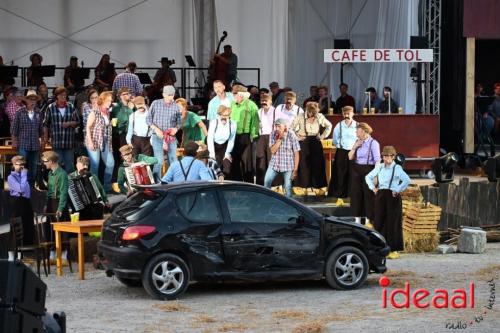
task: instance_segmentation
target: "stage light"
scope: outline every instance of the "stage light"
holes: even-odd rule
[[[436,183],[452,182],[454,178],[454,167],[458,161],[460,157],[455,153],[451,152],[447,154],[435,159],[432,165],[432,170],[435,176]]]
[[[488,159],[485,164],[485,171],[490,182],[497,182],[500,177],[500,154],[497,155],[489,158]]]

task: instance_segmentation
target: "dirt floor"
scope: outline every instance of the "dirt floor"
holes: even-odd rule
[[[353,291],[338,291],[330,289],[324,281],[248,284],[192,285],[179,301],[162,302],[151,299],[142,288],[127,288],[115,279],[106,277],[103,271],[97,271],[88,265],[87,280],[79,281],[76,273],[70,275],[66,267],[64,277],[57,277],[53,274],[43,280],[49,285],[46,306],[49,312],[65,311],[67,315],[67,332],[113,332],[283,332],[304,333],[327,332],[445,332],[454,331],[477,332],[500,332],[500,305],[495,303],[492,310],[485,308],[491,295],[491,290],[487,280],[500,281],[500,242],[487,245],[487,251],[482,255],[460,254],[403,254],[399,260],[389,260],[387,275],[391,281],[388,292],[409,282],[412,291],[418,288],[426,288],[434,295],[434,289],[445,288],[451,295],[454,288],[468,288],[471,281],[475,282],[475,307],[471,309],[419,309],[412,306],[408,309],[382,308],[382,288],[378,285],[381,275],[370,275],[367,281],[360,289]],[[460,329],[447,328],[451,323]]]

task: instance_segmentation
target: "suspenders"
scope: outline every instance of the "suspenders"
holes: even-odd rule
[[[227,140],[225,141],[227,142],[231,136],[232,132],[231,131],[231,121],[232,120],[228,119],[229,127],[229,136]],[[216,119],[216,126],[214,132],[214,136],[216,132],[218,127],[218,120],[220,119]]]
[[[184,171],[184,168],[181,161],[179,161],[179,162],[181,169],[182,172],[184,177],[184,179],[186,182],[191,168],[193,164],[196,159],[197,158],[192,158],[194,159],[190,162],[187,172]]]

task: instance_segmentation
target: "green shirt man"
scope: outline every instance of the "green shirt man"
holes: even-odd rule
[[[68,192],[68,177],[66,172],[59,165],[53,170],[49,171],[48,182],[48,190],[47,195],[49,199],[58,199],[57,212],[61,213],[65,210],[67,202]]]
[[[246,98],[239,103],[237,103],[237,99],[231,103],[231,119],[237,123],[237,134],[250,134],[250,138],[253,142],[253,140],[258,137],[259,131],[258,106],[251,100]]]

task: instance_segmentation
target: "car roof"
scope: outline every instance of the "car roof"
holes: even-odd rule
[[[199,181],[181,182],[177,182],[166,184],[160,184],[141,186],[136,186],[137,188],[144,189],[148,189],[157,192],[166,192],[172,190],[178,190],[200,188],[209,188],[218,187],[235,186],[253,188],[264,188],[263,186],[259,185],[242,182],[236,181],[225,181],[214,180],[210,181]]]

